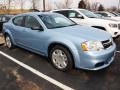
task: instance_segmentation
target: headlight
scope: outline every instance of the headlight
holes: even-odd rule
[[[112,28],[117,28],[119,26],[116,24],[110,24],[108,25]]]
[[[90,41],[82,43],[82,47],[83,51],[98,51],[104,49],[104,48],[101,42],[99,41]]]

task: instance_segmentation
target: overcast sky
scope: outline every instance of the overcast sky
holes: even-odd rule
[[[102,4],[107,8],[111,7],[111,6],[115,6],[118,7],[118,2],[119,0],[88,0],[90,3],[98,2]],[[74,7],[76,7],[78,4],[79,1],[81,1],[81,0],[73,0],[73,3],[74,3]],[[54,0],[54,1],[62,1],[62,0]],[[53,0],[52,0],[53,1]],[[72,1],[72,0],[71,0]]]
[[[88,0],[91,4],[95,2],[97,2],[103,4],[105,8],[110,8],[108,7],[114,6],[118,7],[118,4],[119,0]],[[82,0],[70,0],[74,2],[73,3],[72,7],[77,7],[79,2],[80,1]],[[60,1],[60,2],[65,0],[50,0],[51,1]],[[49,0],[48,0],[48,1],[49,1]]]
[[[95,2],[99,2],[105,6],[105,7],[109,7],[114,6],[118,7],[118,1],[120,0],[90,0],[88,1],[92,3]]]
[[[114,6],[118,7],[118,1],[120,0],[87,0],[91,3],[98,2],[104,5],[105,8],[110,8],[108,7]],[[81,0],[73,0],[73,2],[72,7],[75,7],[76,8],[78,4],[78,2]],[[26,1],[25,6],[26,9],[31,7],[31,6],[30,2],[27,2],[30,0],[24,0]],[[53,2],[54,1],[58,2],[58,1],[62,2],[62,0],[45,0],[48,1]],[[4,0],[0,0],[0,1],[2,4]],[[19,7],[19,5],[15,6],[18,7]],[[38,5],[41,6],[43,5]],[[15,0],[17,1],[19,0]],[[43,0],[41,0],[41,1],[42,1]],[[41,2],[41,4],[42,4],[42,3]],[[72,1],[72,0],[71,0],[71,1]]]

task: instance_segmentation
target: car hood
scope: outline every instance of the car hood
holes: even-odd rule
[[[120,21],[120,17],[111,17],[112,19]]]
[[[52,30],[55,32],[62,33],[60,34],[62,38],[64,36],[69,36],[70,38],[74,37],[81,38],[85,40],[88,40],[101,41],[107,40],[111,38],[111,35],[106,32],[99,29],[94,28],[85,26],[75,25],[76,26],[71,26],[67,27],[59,28]]]
[[[95,21],[105,23],[110,23],[111,22],[115,23],[118,22],[116,23],[120,22],[120,20],[111,18],[88,18],[92,21]]]
[[[120,20],[112,18],[106,17],[102,18],[103,19],[113,21],[118,22],[116,21],[120,21]]]

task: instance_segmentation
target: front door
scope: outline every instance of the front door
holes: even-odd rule
[[[43,51],[44,43],[45,39],[44,41],[45,37],[44,39],[45,36],[43,28],[36,18],[32,16],[26,16],[25,23],[25,27],[23,37],[25,38],[21,38],[24,40],[22,40],[25,46],[27,46],[27,48],[29,48],[39,52],[40,51],[42,53],[41,51]]]

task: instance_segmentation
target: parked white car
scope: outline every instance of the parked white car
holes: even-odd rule
[[[118,16],[113,12],[114,13],[105,11],[98,11],[100,12],[96,12],[96,14],[99,14],[107,18],[109,18],[120,21],[120,16]]]
[[[120,21],[107,19],[107,18],[105,19],[99,18],[97,15],[90,11],[83,9],[61,9],[59,10],[54,10],[50,12],[53,12],[63,14],[65,16],[69,18],[78,24],[83,25],[85,25],[97,28],[104,30],[108,32],[113,36],[111,37],[116,37],[120,35]]]

